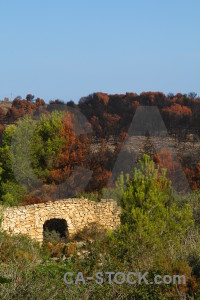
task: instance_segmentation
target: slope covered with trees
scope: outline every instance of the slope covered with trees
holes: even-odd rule
[[[123,95],[109,95],[102,93],[96,93],[80,99],[78,105],[71,101],[65,103],[59,100],[55,100],[47,104],[41,99],[30,94],[24,99],[18,97],[13,100],[11,107],[0,107],[0,133],[1,137],[0,154],[0,166],[1,186],[0,193],[1,201],[12,204],[23,203],[34,203],[63,197],[66,188],[64,184],[67,178],[68,196],[72,196],[78,185],[77,178],[87,181],[88,173],[83,174],[78,170],[75,177],[71,176],[76,166],[92,171],[92,175],[89,181],[80,192],[90,192],[101,193],[101,189],[106,186],[134,115],[138,106],[157,106],[159,109],[169,134],[179,141],[187,141],[188,136],[192,135],[194,145],[200,134],[200,100],[195,93],[187,94],[165,95],[159,92],[144,92],[139,95],[130,92]],[[179,153],[179,159],[193,189],[198,189],[200,185],[199,161],[194,160],[194,157],[184,157],[183,153]],[[168,168],[168,173],[175,173],[176,166],[168,152],[154,153],[153,158],[159,164]],[[76,112],[85,116],[88,121],[88,129],[87,133],[76,135],[75,128],[79,122]],[[25,159],[24,152],[19,150],[26,144],[30,149],[30,161]],[[12,141],[17,132],[19,137],[17,147],[14,151],[15,157],[13,158]],[[107,145],[109,137],[114,137],[115,141],[114,150],[110,149]],[[30,165],[33,173],[42,184],[38,184],[28,172]],[[33,134],[30,140],[26,133],[28,128]],[[17,180],[12,166],[15,166],[19,178]],[[20,171],[21,165],[25,169],[24,174]],[[99,150],[96,151],[98,141]]]

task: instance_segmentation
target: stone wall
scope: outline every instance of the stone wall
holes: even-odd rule
[[[43,239],[43,226],[46,221],[54,218],[66,220],[68,227],[69,236],[72,236],[82,229],[90,223],[95,222],[107,229],[115,230],[120,224],[120,210],[115,201],[109,199],[98,202],[91,201],[87,199],[66,199],[58,201],[15,207],[11,207],[4,210],[3,215],[2,229],[13,234],[21,233],[29,236],[41,242]]]

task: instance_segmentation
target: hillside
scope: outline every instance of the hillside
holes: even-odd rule
[[[35,138],[40,141],[33,144],[33,151],[38,159],[33,162],[34,172],[38,174],[44,185],[42,193],[40,188],[34,188],[32,196],[26,199],[24,203],[44,202],[43,195],[47,193],[47,200],[61,198],[65,196],[59,187],[72,173],[76,165],[92,171],[92,176],[83,191],[101,193],[102,188],[106,186],[121,152],[125,159],[127,167],[131,166],[148,153],[152,159],[163,167],[168,169],[167,177],[171,180],[177,176],[177,169],[180,163],[192,189],[200,189],[200,163],[199,159],[200,149],[200,100],[194,92],[187,95],[178,94],[174,95],[165,95],[159,92],[144,92],[139,95],[132,93],[127,93],[123,95],[110,95],[103,93],[97,93],[81,98],[77,105],[72,101],[65,103],[57,99],[46,105],[43,99],[37,98],[30,94],[25,99],[17,98],[6,109],[0,105],[0,116],[1,124],[0,129],[2,142],[1,157],[3,167],[8,167],[3,160],[5,155],[11,156],[6,152],[9,132],[4,134],[5,128],[21,119],[26,115],[39,120],[41,115],[46,115],[46,121],[42,121],[39,135]],[[157,135],[153,141],[147,130],[141,134],[140,129],[131,136],[128,132],[137,108],[144,107],[158,107],[162,122],[166,128],[169,139],[160,139]],[[81,114],[85,116],[90,125],[90,133],[78,136],[73,131],[79,120]],[[58,119],[60,129],[55,127],[50,119],[52,111],[56,110],[61,111],[71,110],[71,117],[65,115],[64,120]],[[49,140],[56,149],[40,148],[46,143],[44,122],[49,123]],[[79,187],[75,179],[69,183],[69,197],[74,196],[74,191]],[[4,184],[4,191],[2,195],[14,194],[9,186]],[[65,140],[64,145],[61,147],[53,142],[57,137]],[[2,179],[4,182],[15,181],[14,177],[8,181],[8,169]],[[177,158],[172,157],[169,151],[169,143],[175,151]],[[147,121],[141,117],[142,123],[137,123],[141,127]],[[44,151],[52,152],[53,157],[48,157]],[[160,125],[153,124],[158,131]],[[86,173],[81,177],[89,178]],[[50,160],[55,162],[50,164],[46,160]],[[68,142],[66,136],[70,137]],[[47,143],[45,147],[50,147]],[[133,157],[134,152],[137,156]]]

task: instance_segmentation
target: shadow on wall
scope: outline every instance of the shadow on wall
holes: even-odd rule
[[[54,218],[46,221],[45,222],[43,226],[43,241],[48,242],[46,241],[51,241],[51,240],[55,242],[56,240],[59,241],[67,242],[69,236],[68,227],[67,223],[65,219],[60,219]]]

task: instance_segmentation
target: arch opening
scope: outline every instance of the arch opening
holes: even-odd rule
[[[43,226],[43,241],[49,241],[47,240],[57,241],[59,240],[65,242],[67,241],[69,235],[67,222],[66,221],[65,219],[53,218],[46,221],[45,222]]]

